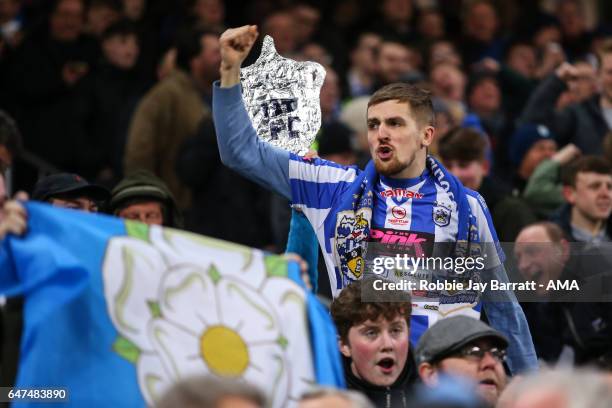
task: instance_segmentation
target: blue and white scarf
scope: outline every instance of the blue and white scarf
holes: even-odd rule
[[[352,280],[361,278],[365,268],[365,258],[372,219],[374,196],[374,187],[379,181],[379,175],[376,171],[373,161],[370,161],[363,172],[357,176],[339,203],[332,211],[338,218],[336,228],[332,231],[337,259],[335,263],[340,269],[341,275]],[[428,156],[426,160],[426,166],[430,173],[435,177],[442,188],[447,192],[449,197],[455,202],[458,216],[458,229],[455,250],[455,256],[466,256],[469,252],[469,243],[478,240],[477,234],[469,234],[473,230],[473,219],[470,215],[470,208],[467,200],[465,188],[458,179],[446,169],[432,156]]]

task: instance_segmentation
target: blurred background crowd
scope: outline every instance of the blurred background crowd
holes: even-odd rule
[[[603,155],[612,118],[612,49],[608,44],[609,67],[598,53],[612,29],[605,19],[612,9],[605,1],[552,0],[538,1],[385,0],[380,2],[352,0],[325,1],[121,0],[0,0],[0,106],[3,128],[18,127],[22,138],[3,137],[0,156],[10,170],[6,176],[10,191],[30,191],[40,176],[56,172],[71,172],[109,188],[136,169],[147,169],[166,183],[185,217],[188,230],[275,251],[284,251],[287,223],[270,215],[285,211],[288,206],[225,168],[219,161],[210,111],[212,82],[218,77],[219,54],[218,36],[226,27],[258,23],[261,33],[273,36],[279,54],[293,59],[318,61],[328,71],[320,96],[323,125],[317,140],[319,155],[343,164],[363,166],[369,158],[364,117],[368,95],[384,84],[403,80],[431,89],[437,114],[436,144],[432,149],[467,186],[480,191],[493,211],[500,239],[512,241],[523,224],[547,216],[563,203],[557,193],[557,201],[542,200],[540,185],[526,190],[532,205],[519,211],[508,197],[523,198],[530,177],[542,160],[554,158],[560,165],[571,161],[580,154]],[[480,137],[451,134],[456,128],[473,129]],[[518,212],[520,223],[508,222],[508,211]],[[248,60],[253,63],[260,51],[256,46]],[[560,156],[558,150],[569,145]]]

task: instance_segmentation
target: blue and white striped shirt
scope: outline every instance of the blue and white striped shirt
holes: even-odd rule
[[[213,97],[213,114],[221,159],[229,167],[263,186],[284,196],[304,212],[314,229],[323,252],[334,296],[355,277],[348,273],[341,273],[341,263],[337,248],[341,247],[350,250],[358,247],[358,243],[351,241],[351,234],[345,235],[346,243],[336,242],[338,228],[343,228],[343,214],[337,208],[347,196],[360,172],[357,168],[345,167],[321,159],[307,160],[272,146],[259,140],[244,106],[239,85],[229,88],[221,88],[215,83]],[[372,197],[363,198],[372,201],[370,208],[361,208],[365,211],[373,209],[368,240],[372,242],[392,239],[396,242],[455,242],[460,228],[457,206],[448,188],[448,182],[440,179],[439,171],[425,170],[419,178],[403,180],[380,177],[372,192]],[[515,372],[536,368],[537,363],[528,327],[522,310],[514,298],[506,302],[487,302],[485,293],[485,308],[491,325],[508,336],[510,343],[508,352],[510,369]],[[491,243],[498,242],[486,204],[478,193],[465,189],[469,210],[470,240]],[[439,305],[413,309],[412,330],[420,323],[422,331],[440,317],[457,310],[456,305]],[[488,261],[495,276],[506,276],[496,252]],[[461,312],[478,317],[480,310],[478,305],[466,304]],[[362,274],[355,268],[354,273]]]

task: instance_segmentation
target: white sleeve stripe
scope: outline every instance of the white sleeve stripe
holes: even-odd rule
[[[322,209],[310,208],[303,206],[301,209],[312,225],[314,230],[318,231],[321,225],[324,222],[330,211],[330,209]]]
[[[337,167],[322,165],[316,165],[304,162],[293,160],[289,160],[289,179],[296,179],[311,182],[323,183],[352,182],[356,176],[356,172],[354,168],[345,169]]]

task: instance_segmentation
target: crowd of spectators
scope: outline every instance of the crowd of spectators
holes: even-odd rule
[[[612,23],[596,17],[603,2],[572,0],[543,1],[445,0],[234,1],[230,0],[0,0],[0,171],[0,204],[20,190],[34,199],[86,211],[100,211],[153,224],[163,224],[279,253],[285,251],[290,204],[226,168],[220,161],[212,114],[212,84],[219,76],[220,63],[219,36],[226,27],[257,23],[261,33],[271,35],[282,57],[320,62],[327,71],[320,95],[322,124],[316,143],[320,157],[363,168],[369,158],[366,122],[367,97],[384,85],[402,80],[430,90],[436,113],[436,137],[430,151],[468,187],[480,193],[488,204],[500,242],[549,243],[537,251],[516,245],[517,268],[524,277],[544,282],[576,273],[567,243],[580,242],[599,249],[594,259],[604,260],[612,234]],[[539,359],[548,363],[567,362],[612,368],[612,303],[558,303],[541,293],[541,303],[524,304]],[[489,390],[505,388],[502,349],[507,345],[499,333],[489,333],[479,355],[474,337],[452,350],[467,358],[489,359],[492,376],[485,379]],[[428,367],[410,366],[410,378],[421,376],[425,383],[436,383],[441,361],[422,361]],[[340,329],[343,356],[350,358],[350,327],[381,317],[375,313]],[[572,381],[561,374],[549,377],[551,389]],[[401,308],[382,319],[389,325],[410,311]],[[261,47],[262,34],[245,64],[255,62]],[[323,392],[312,398],[348,398]],[[402,382],[412,382],[402,364]],[[515,390],[533,391],[522,382]],[[364,377],[352,378],[362,389]]]
[[[437,135],[430,152],[440,155],[471,188],[479,190],[491,207],[502,241],[512,241],[522,226],[552,214],[562,203],[560,195],[543,196],[539,164],[548,163],[546,175],[554,174],[561,163],[555,152],[565,146],[576,146],[562,158],[567,163],[580,154],[603,155],[612,112],[612,46],[605,41],[610,27],[596,18],[597,3],[572,0],[542,1],[539,7],[523,7],[525,2],[387,0],[377,4],[365,1],[252,1],[240,6],[234,1],[71,0],[37,1],[3,1],[0,8],[0,108],[15,120],[24,140],[15,150],[8,181],[11,191],[30,191],[41,175],[62,171],[76,174],[111,189],[126,175],[138,169],[148,170],[167,184],[190,230],[262,248],[282,251],[277,224],[270,213],[270,195],[222,166],[217,155],[215,135],[210,113],[212,82],[217,78],[220,60],[218,36],[227,25],[260,24],[262,33],[272,35],[279,54],[293,59],[319,61],[327,71],[321,94],[322,128],[319,136],[320,154],[348,165],[364,166],[369,156],[365,137],[365,99],[382,85],[401,80],[429,88],[435,101]],[[481,138],[457,136],[457,129],[471,129]],[[246,63],[256,60],[261,42],[251,53]],[[521,221],[506,225],[514,215]]]

